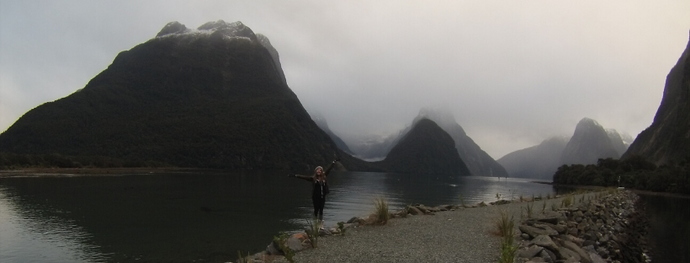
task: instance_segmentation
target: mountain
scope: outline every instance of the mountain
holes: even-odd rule
[[[415,124],[418,120],[427,118],[435,122],[452,137],[459,155],[466,165],[472,175],[482,176],[509,177],[506,169],[485,152],[468,136],[460,125],[456,121],[454,116],[450,113],[446,111],[434,109],[422,109],[413,122]]]
[[[651,126],[640,133],[622,157],[622,159],[628,159],[634,156],[641,156],[657,165],[677,163],[685,161],[690,161],[690,41],[676,64],[667,75],[662,100],[656,114]]]
[[[66,97],[39,106],[26,113],[0,136],[0,148],[4,152],[20,154],[56,154],[79,157],[85,161],[107,158],[116,164],[137,166],[152,163],[184,167],[251,169],[305,169],[331,161],[338,150],[334,142],[311,119],[292,90],[287,86],[277,53],[265,36],[255,34],[251,29],[240,22],[228,23],[220,20],[207,23],[196,29],[189,29],[177,22],[168,23],[154,38],[118,54],[110,66],[95,77],[83,88]]]
[[[596,164],[599,158],[605,158],[609,157],[616,158],[626,150],[628,146],[623,137],[615,129],[605,129],[594,120],[587,118],[583,118],[577,125],[572,137],[553,137],[543,141],[538,145],[512,152],[502,157],[498,161],[508,172],[511,177],[517,177],[547,180],[551,180],[554,174],[561,165],[568,164]]]
[[[622,156],[627,150],[629,146],[629,144],[625,142],[625,141],[621,135],[614,129],[606,129],[607,134],[611,142],[613,147],[619,155],[620,156]]]
[[[396,133],[388,135],[362,134],[352,137],[346,138],[347,144],[355,156],[362,159],[370,161],[378,161],[383,160],[390,151],[398,142],[410,129],[410,126]]]
[[[330,129],[327,122],[325,118],[323,117],[318,116],[313,118],[314,121],[317,125],[320,128],[331,138],[339,149],[349,154],[352,154],[352,152],[344,141],[331,130]]]
[[[551,180],[558,167],[561,165],[560,158],[569,140],[567,137],[553,137],[543,141],[538,145],[512,152],[497,160],[497,162],[503,166],[511,177],[530,178],[547,180]]]
[[[472,175],[487,176],[494,176],[507,177],[508,174],[504,168],[477,145],[465,132],[452,115],[446,111],[426,108],[428,109],[421,109],[419,113],[412,122],[412,125],[403,129],[396,134],[382,137],[376,136],[363,137],[358,141],[349,143],[354,155],[364,159],[373,160],[379,160],[384,159],[387,155],[412,128],[419,120],[428,119],[433,121],[453,138],[457,151]]]
[[[573,135],[563,151],[560,160],[560,164],[596,164],[599,158],[613,158],[618,159],[620,156],[605,129],[593,119],[583,118],[577,125]]]
[[[428,119],[419,119],[412,128],[393,148],[387,156],[385,160],[381,161],[380,165],[390,172],[421,174],[467,175],[471,174],[455,148],[455,143],[452,137],[434,122]]]

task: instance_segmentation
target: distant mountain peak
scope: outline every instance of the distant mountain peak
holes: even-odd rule
[[[426,174],[470,175],[470,172],[465,163],[457,152],[453,138],[433,121],[426,118],[422,118],[414,124],[412,128],[393,148],[382,163],[389,171],[403,173]]]
[[[600,127],[602,126],[595,120],[590,118],[584,117],[586,118],[581,119],[576,126],[576,131],[578,127],[579,127],[583,128],[595,126]]]
[[[242,39],[254,41],[258,39],[252,30],[239,21],[229,23],[222,20],[214,21],[208,22],[200,26],[196,29],[189,29],[183,24],[176,21],[166,24],[156,36],[157,38],[168,37],[186,37],[215,36],[219,36],[225,39],[233,40],[238,39]]]
[[[612,142],[609,133],[595,120],[588,118],[584,118],[579,121],[571,138],[563,152],[561,159],[561,164],[589,164],[596,163],[599,158],[619,158],[620,154]],[[620,136],[617,136],[617,141],[620,141]]]

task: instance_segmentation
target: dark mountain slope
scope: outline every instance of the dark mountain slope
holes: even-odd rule
[[[560,164],[560,157],[568,142],[568,138],[562,137],[554,137],[543,141],[538,145],[512,152],[497,160],[508,172],[511,177],[530,178],[541,179],[550,181]]]
[[[119,54],[108,68],[95,77],[82,89],[62,99],[41,105],[28,112],[0,136],[0,149],[4,152],[33,154],[56,153],[71,156],[105,156],[128,162],[156,161],[183,167],[199,167],[260,169],[305,169],[312,165],[330,161],[337,150],[334,143],[310,118],[295,95],[286,85],[282,71],[272,55],[256,36],[250,29],[239,22],[229,23],[219,21],[205,24],[197,30],[190,30],[178,23],[169,23],[155,38]]]
[[[430,109],[422,109],[413,122],[415,124],[419,119],[427,118],[435,122],[445,131],[451,136],[455,143],[455,147],[472,175],[481,176],[508,177],[508,173],[504,167],[495,160],[488,154],[468,136],[464,130],[456,121],[454,116],[448,112]]]
[[[563,164],[596,164],[599,158],[612,158],[616,159],[620,157],[608,134],[603,127],[594,120],[587,118],[583,118],[577,125],[573,135],[563,151],[560,162]]]
[[[322,117],[317,117],[313,118],[314,122],[332,139],[338,148],[345,152],[349,154],[352,154],[352,152],[344,141],[332,131],[329,127],[326,119]]]
[[[420,174],[470,175],[471,174],[455,148],[455,143],[448,133],[447,133],[434,122],[428,119],[420,119],[414,126],[393,148],[384,160],[379,163],[388,171],[392,172]]]
[[[634,156],[639,155],[658,165],[665,164],[678,163],[690,160],[690,41],[677,63],[671,70],[667,77],[662,100],[654,119],[652,125],[639,134],[622,157],[622,159],[628,159]]]

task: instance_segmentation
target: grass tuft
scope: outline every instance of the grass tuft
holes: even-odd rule
[[[337,225],[338,225],[338,229],[339,231],[341,236],[344,236],[347,229],[345,227],[344,222],[338,222]]]
[[[570,207],[573,203],[573,197],[572,195],[568,195],[562,199],[562,207]]]
[[[376,223],[380,224],[385,225],[390,218],[391,216],[389,210],[387,201],[383,198],[376,198],[374,201],[375,214],[374,214],[376,219]]]
[[[529,203],[531,204],[528,204],[525,208],[527,214],[527,218],[532,218],[533,210],[533,203]]]
[[[495,232],[493,233],[499,236],[504,237],[505,237],[509,235],[512,236],[514,231],[514,216],[510,215],[510,217],[506,211],[501,211],[500,214],[500,218],[495,221],[494,223],[495,227]]]
[[[501,211],[500,215],[500,219],[496,221],[495,225],[499,235],[503,237],[501,245],[501,253],[498,263],[513,263],[517,253],[518,247],[514,243],[515,236],[514,229],[514,220],[513,216],[509,216],[505,211]]]
[[[295,252],[287,245],[287,241],[289,237],[289,235],[285,232],[281,231],[278,236],[274,236],[273,241],[278,245],[280,249],[283,253],[285,257],[290,263],[294,263],[294,259],[293,258],[295,254]]]
[[[238,258],[237,262],[240,263],[247,263],[251,262],[250,254],[251,253],[247,252],[246,256],[243,256],[242,252],[238,250]]]
[[[310,241],[312,248],[317,248],[318,246],[318,241],[320,228],[319,228],[317,220],[312,221],[308,219],[306,220],[309,227],[309,228],[305,230],[307,237]]]

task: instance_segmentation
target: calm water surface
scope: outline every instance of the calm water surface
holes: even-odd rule
[[[263,249],[279,231],[302,229],[312,212],[310,196],[311,186],[309,182],[285,176],[288,172],[248,172],[242,173],[198,172],[143,175],[0,178],[0,262],[226,262],[236,258],[238,251],[255,253]],[[459,204],[461,195],[466,204],[495,201],[497,192],[505,199],[554,194],[553,186],[533,183],[523,179],[504,179],[477,177],[425,177],[395,174],[344,172],[333,172],[329,178],[332,193],[328,196],[324,218],[328,226],[355,216],[365,216],[373,211],[373,200],[378,197],[386,198],[395,210],[408,204],[421,203],[428,205]]]
[[[646,211],[649,216],[650,230],[648,234],[648,238],[651,244],[651,250],[652,262],[657,263],[667,263],[690,262],[690,207],[688,204],[690,198],[686,197],[672,197],[659,195],[639,194],[645,205]]]

